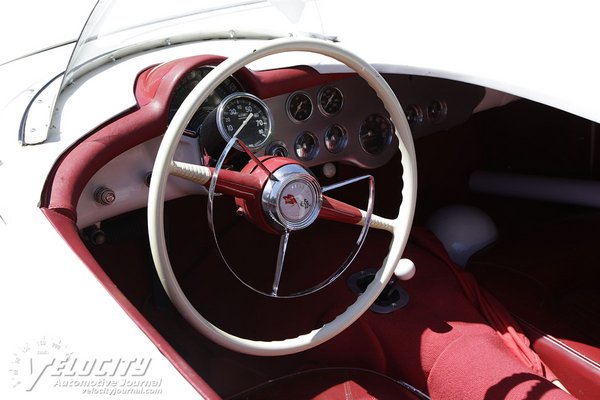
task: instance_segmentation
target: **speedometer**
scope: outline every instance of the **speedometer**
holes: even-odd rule
[[[202,144],[207,153],[217,158],[227,142],[236,135],[248,148],[254,152],[265,146],[271,134],[272,124],[272,116],[268,107],[260,98],[248,93],[235,93],[224,98],[217,108],[208,115],[201,127],[200,134]],[[235,149],[242,150],[236,143]]]
[[[256,96],[246,93],[235,93],[225,98],[217,108],[217,124],[219,132],[225,141],[229,141],[235,134],[252,150],[257,150],[264,146],[271,133],[271,123],[272,119],[268,108],[265,103]]]

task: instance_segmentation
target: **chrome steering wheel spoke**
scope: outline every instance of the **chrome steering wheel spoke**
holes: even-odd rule
[[[234,135],[228,142],[213,169],[209,184],[207,210],[208,223],[218,253],[229,270],[242,284],[256,292],[266,296],[278,298],[293,298],[311,294],[329,285],[345,271],[359,252],[366,238],[372,217],[374,201],[374,178],[368,174],[346,180],[321,188],[315,177],[305,168],[291,160],[285,161],[271,172],[269,161],[262,162]],[[237,177],[252,177],[253,174],[224,170],[223,166],[230,150],[236,145],[246,152],[257,169],[261,170],[265,183],[261,190],[260,199],[252,198],[251,202],[260,200],[260,207],[269,230],[280,235],[274,276],[271,286],[268,290],[261,289],[246,281],[228,261],[221,249],[215,227],[214,216],[214,197],[218,188],[225,186],[218,180],[222,174],[226,180]],[[309,288],[289,293],[282,293],[281,284],[291,231],[308,229],[317,218],[327,219],[362,226],[361,231],[344,261],[331,275]],[[367,180],[368,183],[368,202],[366,211],[328,197],[322,193]],[[228,182],[228,186],[235,186],[235,182]],[[253,208],[255,215],[257,210]]]
[[[290,231],[286,229],[284,233],[280,239],[279,248],[277,258],[276,268],[275,275],[272,288],[272,294],[277,297],[280,282],[287,249],[288,242],[290,234]]]

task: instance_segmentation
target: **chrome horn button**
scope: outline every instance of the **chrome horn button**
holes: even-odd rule
[[[288,231],[304,229],[312,224],[318,216],[321,208],[322,198],[321,188],[315,177],[302,167],[296,164],[289,164],[275,171],[274,178],[269,180],[263,192],[263,209],[271,225],[279,230]]]
[[[277,213],[281,221],[290,229],[301,229],[311,224],[316,218],[320,209],[318,188],[304,176],[290,180],[285,184],[279,192],[277,206]]]

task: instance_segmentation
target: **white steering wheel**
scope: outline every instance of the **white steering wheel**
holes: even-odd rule
[[[378,297],[394,273],[401,279],[410,279],[414,274],[414,263],[401,258],[411,229],[416,200],[416,163],[414,146],[409,126],[400,104],[392,90],[380,74],[367,62],[336,44],[322,40],[289,37],[270,41],[265,45],[247,54],[227,59],[212,70],[191,92],[182,104],[173,118],[160,145],[152,173],[148,204],[148,225],[151,249],[155,266],[161,282],[171,301],[186,320],[200,332],[215,342],[229,349],[243,353],[261,356],[273,356],[291,354],[312,348],[336,336],[358,319]],[[395,219],[386,219],[373,214],[370,219],[371,229],[381,229],[389,231],[393,235],[388,254],[373,280],[355,302],[333,320],[312,331],[293,338],[275,341],[259,341],[236,336],[222,330],[204,318],[189,301],[175,277],[168,255],[164,231],[164,202],[168,176],[171,174],[185,178],[206,186],[210,184],[214,169],[207,167],[172,161],[183,132],[198,108],[222,81],[247,64],[269,55],[293,51],[311,52],[328,56],[343,63],[352,69],[368,83],[382,101],[395,127],[401,154],[403,180],[402,201]],[[369,224],[367,212],[344,204],[344,214],[351,208],[358,217],[355,223],[359,225]]]

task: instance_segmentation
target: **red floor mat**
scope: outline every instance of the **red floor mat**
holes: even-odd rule
[[[390,314],[376,314],[369,311],[358,321],[336,338],[312,350],[286,357],[255,357],[234,353],[213,344],[197,333],[166,303],[158,290],[153,290],[147,279],[142,287],[136,276],[152,276],[152,266],[139,250],[124,250],[146,246],[143,239],[135,241],[128,239],[112,240],[109,232],[107,244],[93,249],[117,285],[194,368],[221,396],[229,396],[266,381],[303,370],[327,367],[361,368],[376,371],[407,382],[437,398],[455,398],[492,399],[494,394],[503,393],[511,399],[513,386],[517,394],[530,389],[542,397],[551,395],[558,399],[564,394],[550,383],[532,372],[503,344],[498,335],[488,324],[480,311],[465,294],[453,271],[428,249],[411,242],[404,253],[417,265],[417,274],[412,280],[400,283],[410,296],[410,303],[405,307]],[[316,294],[298,299],[274,300],[247,290],[222,266],[208,245],[207,234],[202,223],[204,208],[192,198],[172,203],[168,211],[172,260],[189,296],[203,314],[219,326],[239,335],[266,340],[292,336],[315,328],[328,321],[347,307],[356,298],[346,285],[347,276],[355,271],[380,265],[387,249],[389,237],[384,232],[372,231],[359,255],[348,272],[334,283]],[[334,243],[355,232],[337,227],[323,227],[322,235],[317,235],[302,242],[311,258],[309,263],[290,264],[291,276],[310,278],[311,272],[326,266],[339,258],[334,245],[329,253],[308,251],[312,245],[327,240]],[[248,263],[248,267],[266,275],[272,272],[260,262],[260,254],[256,248],[250,248],[244,239],[248,234],[242,226],[236,242],[239,254],[258,255],[258,261]],[[235,240],[233,230],[228,239]]]

